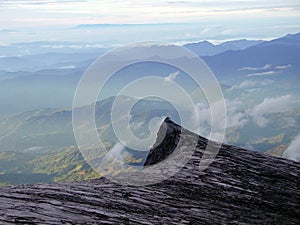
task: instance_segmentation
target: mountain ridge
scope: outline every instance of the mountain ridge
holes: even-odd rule
[[[218,224],[222,223],[247,224],[299,224],[300,207],[299,206],[300,194],[298,190],[300,173],[300,164],[292,161],[273,157],[227,145],[222,145],[219,154],[208,169],[201,172],[198,168],[201,157],[207,145],[207,140],[184,129],[178,132],[179,126],[167,120],[163,124],[170,130],[163,139],[161,145],[154,145],[152,151],[157,153],[163,150],[161,146],[165,146],[180,136],[185,140],[177,146],[182,152],[191,147],[191,140],[197,137],[198,143],[194,154],[186,165],[176,174],[163,182],[147,186],[136,187],[131,185],[122,185],[114,183],[104,178],[84,182],[32,185],[28,185],[16,187],[6,187],[0,189],[0,222],[7,224],[23,223],[62,224],[87,224],[114,224],[118,223],[129,224]],[[158,141],[162,138],[158,136]]]
[[[190,43],[183,46],[187,48],[195,53],[200,56],[212,56],[220,54],[224,52],[232,50],[232,51],[237,50],[243,50],[256,45],[264,43],[264,41],[260,40],[253,40],[241,39],[239,40],[227,41],[220,44],[216,45],[213,44],[208,41],[203,41],[196,43]]]
[[[298,79],[297,73],[300,63],[299,59],[300,57],[300,50],[299,39],[300,33],[291,35],[268,41],[252,46],[243,50],[229,50],[213,56],[206,56],[202,58],[212,70],[220,81],[226,84],[244,80],[248,77],[263,78],[270,78],[284,83],[286,80],[295,81]]]

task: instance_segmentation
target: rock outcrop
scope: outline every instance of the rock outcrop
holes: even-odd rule
[[[219,153],[209,168],[201,173],[198,168],[200,159],[207,144],[207,140],[181,128],[167,118],[158,135],[158,142],[163,141],[159,144],[153,146],[146,161],[145,166],[152,165],[165,159],[176,147],[179,136],[183,136],[184,141],[178,143],[180,149],[189,148],[189,140],[197,138],[198,142],[196,151],[187,164],[175,175],[169,179],[157,184],[142,187],[124,186],[112,182],[104,178],[85,182],[62,184],[49,184],[31,185],[0,188],[0,224],[138,224],[274,224],[300,224],[300,163],[273,157],[227,145],[222,145]],[[167,129],[167,134],[163,139],[159,135]]]

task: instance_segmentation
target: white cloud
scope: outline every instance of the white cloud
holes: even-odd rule
[[[300,11],[294,11],[280,7],[288,4],[284,2],[279,3],[250,1],[208,1],[182,1],[175,4],[168,1],[134,1],[122,0],[111,1],[105,0],[101,1],[95,0],[78,1],[22,0],[17,1],[0,1],[1,15],[0,26],[4,29],[21,30],[20,34],[12,34],[6,33],[0,37],[0,43],[6,44],[10,43],[39,41],[43,40],[81,42],[101,43],[114,45],[149,40],[173,42],[183,41],[194,42],[202,40],[210,40],[220,43],[226,40],[238,39],[242,37],[250,39],[268,39],[280,37],[284,34],[298,32],[300,27],[298,21]],[[158,26],[145,26],[126,28],[108,27],[86,32],[80,32],[70,28],[75,27],[81,24],[162,24]],[[281,9],[270,12],[266,10],[276,7]],[[262,18],[272,18],[272,20],[262,20]],[[277,24],[280,19],[280,26]]]
[[[116,143],[112,148],[106,155],[104,160],[111,162],[117,162],[124,163],[124,160],[125,158],[128,153],[127,153],[123,151],[125,148],[121,143]]]
[[[272,66],[271,64],[266,64],[265,66],[261,67],[244,67],[238,70],[241,71],[255,71],[268,70],[273,69],[280,70],[284,70],[289,68],[293,66],[291,64],[283,65]]]
[[[258,71],[255,73],[251,73],[247,75],[248,77],[257,76],[272,75],[279,72],[287,69],[293,66],[291,64],[285,65],[281,65],[273,66],[270,64],[266,64],[265,66],[261,67],[244,67],[238,70],[241,71]],[[262,72],[257,72],[260,71]]]
[[[211,139],[214,134],[212,134],[212,123],[213,125],[212,116],[211,110],[209,106],[210,105],[208,105],[201,103],[197,103],[194,112],[192,112],[191,118],[192,126],[198,126],[198,121],[200,125],[200,129],[199,127],[194,127],[195,131],[196,129],[198,130],[198,134],[204,137]],[[222,121],[215,121],[216,128],[215,126],[214,129],[214,133],[218,132],[221,128]],[[220,110],[221,108],[217,106],[221,105],[218,103],[220,102],[214,102],[214,107],[216,111]],[[217,119],[219,118],[214,118]]]
[[[257,76],[261,76],[272,75],[277,74],[277,72],[272,70],[270,71],[269,71],[258,73],[253,73],[246,75],[249,77]]]
[[[166,77],[165,78],[164,77],[165,81],[171,82],[175,80],[180,73],[180,71],[176,71],[176,72],[170,74]]]
[[[231,128],[236,127],[241,128],[244,126],[245,126],[249,119],[248,117],[249,117],[247,113],[243,110],[241,110],[243,103],[239,101],[235,100],[236,101],[231,101],[227,100],[226,102],[227,110],[227,128]]]
[[[286,150],[283,155],[283,157],[288,159],[300,162],[300,134],[294,138],[292,142]]]
[[[255,88],[251,88],[253,89],[247,89],[246,92],[249,93],[255,92],[259,89]]]
[[[251,71],[266,70],[272,68],[272,65],[270,64],[266,64],[265,66],[261,67],[244,67],[239,70],[241,71]]]
[[[291,64],[285,65],[281,65],[273,66],[270,64],[266,64],[265,66],[261,67],[244,67],[238,70],[241,71],[249,71],[247,72],[254,71],[251,73],[247,74],[247,77],[259,76],[272,75],[276,74],[293,66]],[[254,72],[255,71],[257,72]]]
[[[255,81],[251,80],[246,80],[244,81],[238,85],[234,86],[228,90],[232,91],[231,90],[241,89],[254,87],[257,83]]]
[[[276,69],[283,70],[287,69],[293,66],[290,64],[286,65],[279,65],[275,67]]]
[[[257,105],[252,109],[249,110],[249,114],[252,116],[253,120],[257,125],[261,127],[265,127],[268,124],[269,120],[265,117],[268,115],[274,113],[281,113],[286,112],[292,109],[293,105],[293,99],[291,95],[287,95],[283,96],[274,98],[265,98],[264,101]]]
[[[266,86],[271,84],[275,81],[268,79],[262,81],[246,80],[244,81],[238,85],[234,86],[229,89],[229,91],[236,90],[238,90],[248,88],[253,88],[259,86]]]
[[[252,120],[254,123],[260,127],[265,127],[269,123],[268,116],[274,113],[281,113],[288,112],[294,108],[293,100],[294,101],[293,97],[290,95],[285,95],[278,97],[270,98],[266,98],[260,103],[252,107],[244,108],[245,104],[241,101],[237,100],[230,101],[226,99],[226,105],[227,115],[226,113],[227,127],[225,128],[243,128],[246,124]],[[201,135],[206,136],[210,130],[212,125],[211,116],[211,112],[209,106],[198,102],[196,112],[193,113],[192,118],[197,118],[195,113],[197,113],[200,120],[201,128]],[[216,118],[216,130],[220,130],[223,123],[222,118]],[[215,102],[214,105],[215,110],[222,110],[220,102]],[[292,121],[287,121],[287,126],[291,126],[293,125]]]
[[[269,85],[273,83],[274,83],[274,81],[269,79],[267,79],[262,81],[261,80],[260,85],[265,86]]]
[[[217,101],[219,102],[214,102],[209,106],[202,103],[198,103],[196,106],[197,110],[193,113],[197,113],[199,118],[201,127],[200,128],[201,135],[202,135],[206,137],[210,134],[208,133],[211,129],[212,124],[212,119],[211,108],[214,108],[215,112],[215,115],[222,114],[223,108],[223,102],[221,101]],[[226,128],[230,128],[237,127],[241,128],[242,127],[248,122],[249,118],[249,117],[245,111],[239,109],[241,109],[242,102],[236,101],[230,101],[226,99],[225,101],[226,105]],[[215,119],[214,117],[216,127],[214,129],[215,131],[219,131],[223,130],[224,118],[220,117],[216,117]],[[197,115],[192,115],[192,118],[197,118]]]

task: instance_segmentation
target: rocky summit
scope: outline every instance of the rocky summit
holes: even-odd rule
[[[216,158],[208,168],[201,172],[199,168],[199,164],[209,140],[188,131],[173,123],[170,119],[166,119],[158,132],[157,142],[150,151],[144,166],[149,166],[164,161],[173,152],[175,148],[184,153],[188,148],[192,148],[191,140],[197,140],[195,152],[183,168],[169,179],[159,183],[147,186],[120,185],[104,178],[84,182],[72,183],[40,184],[12,187],[5,187],[0,189],[0,224],[139,224],[300,224],[300,163],[270,156],[228,145],[223,144]]]

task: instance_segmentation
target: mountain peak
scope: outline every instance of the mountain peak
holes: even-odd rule
[[[298,41],[300,41],[300,33],[295,33],[297,34],[288,34],[282,38]]]
[[[236,40],[224,42],[218,45],[215,45],[207,41],[204,41],[196,43],[191,43],[184,46],[194,52],[200,56],[211,56],[215,55],[231,50],[243,50],[261,43],[263,43],[263,41],[255,40],[249,40],[243,39],[241,40]]]
[[[195,148],[193,140],[198,140],[194,154],[187,163],[179,172],[160,183],[144,186],[120,185],[103,178],[84,182],[31,185],[16,187],[6,187],[0,189],[0,223],[7,224],[13,223],[48,224],[153,224],[226,224],[230,223],[239,224],[299,224],[300,204],[300,194],[298,189],[300,185],[300,163],[268,156],[255,152],[223,144],[220,149],[219,153],[208,169],[202,172],[198,168],[203,152],[207,150],[208,140],[183,128],[166,118],[163,123],[157,136],[157,144],[153,146],[145,165],[149,166],[161,161],[176,149],[184,153],[188,148]],[[177,143],[179,137],[183,140]]]
[[[148,156],[144,164],[144,166],[150,166],[163,161],[171,155],[175,149],[181,134],[181,127],[173,122],[168,116],[163,122],[158,132],[156,142],[153,147],[150,151]]]

